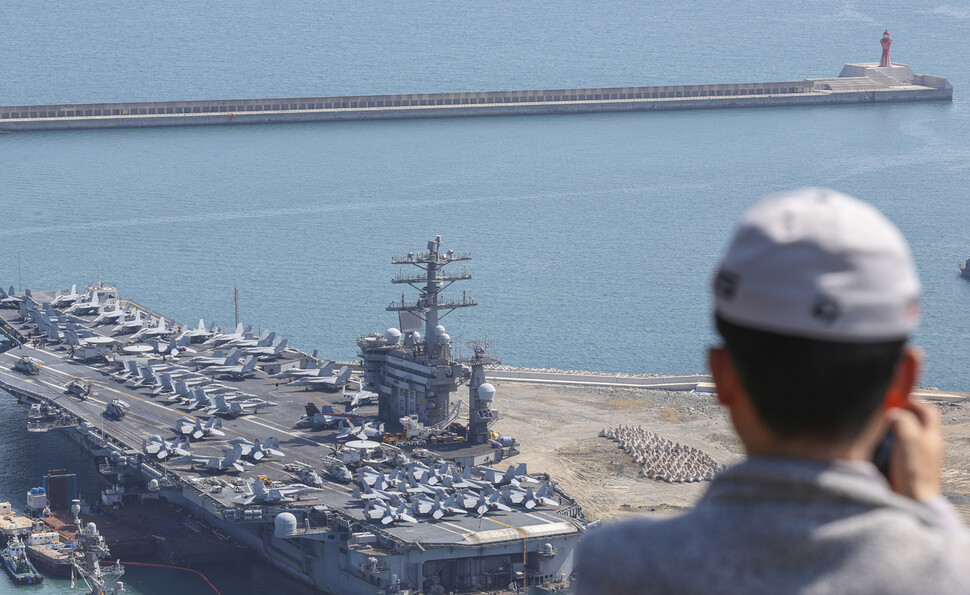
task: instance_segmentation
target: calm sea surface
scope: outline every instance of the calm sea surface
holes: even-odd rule
[[[366,2],[289,2],[286,7],[233,1],[129,5],[112,2],[41,3],[9,0],[0,4],[1,104],[282,96],[796,80],[837,75],[845,61],[877,61],[883,28],[893,32],[893,58],[923,73],[947,76],[955,89],[954,103],[562,116],[14,134],[0,136],[0,285],[18,284],[17,253],[21,254],[24,287],[46,289],[109,279],[127,296],[183,322],[233,323],[232,286],[240,288],[240,319],[290,338],[292,344],[337,360],[355,356],[355,337],[397,324],[384,307],[400,295],[389,258],[419,250],[437,233],[450,249],[473,252],[472,280],[459,285],[482,304],[443,320],[452,337],[461,342],[488,334],[502,360],[513,365],[648,373],[702,372],[704,348],[713,341],[707,289],[714,264],[739,213],[760,194],[807,185],[828,185],[871,201],[899,225],[912,243],[925,289],[925,314],[916,339],[929,355],[924,383],[953,390],[970,390],[968,359],[970,286],[956,268],[970,253],[966,184],[970,167],[970,70],[964,45],[970,36],[970,9],[958,2],[818,1],[779,6],[764,2],[594,3],[565,0],[526,3]],[[16,501],[44,470],[31,469],[24,480],[0,485]],[[129,583],[141,593],[153,593],[151,575],[133,571]]]

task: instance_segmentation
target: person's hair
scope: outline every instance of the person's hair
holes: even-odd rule
[[[902,354],[906,339],[864,343],[848,343],[789,336],[740,326],[729,322],[715,314],[716,327],[734,363],[741,382],[761,420],[774,432],[783,436],[808,436],[826,439],[852,438],[858,435],[880,407]]]

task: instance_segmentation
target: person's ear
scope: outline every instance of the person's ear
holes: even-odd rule
[[[922,369],[924,357],[922,350],[914,346],[906,346],[896,369],[884,401],[884,408],[901,407],[905,408],[909,402],[910,394],[918,379]]]
[[[722,405],[729,407],[735,402],[740,385],[736,369],[733,360],[727,350],[722,347],[710,347],[708,353],[708,363],[712,378],[716,388],[717,398]]]

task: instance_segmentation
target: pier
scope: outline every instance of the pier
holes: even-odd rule
[[[568,89],[344,96],[186,101],[0,106],[0,132],[177,126],[228,126],[242,124],[314,122],[456,117],[596,113],[756,107],[807,106],[916,101],[952,100],[953,88],[945,77],[915,73],[905,64],[850,63],[845,65],[838,77],[804,79],[799,81]]]

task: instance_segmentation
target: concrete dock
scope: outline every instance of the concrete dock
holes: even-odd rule
[[[720,84],[476,92],[185,101],[0,106],[0,132],[51,130],[176,126],[224,126],[244,124],[487,116],[533,115],[784,106],[803,106],[944,100],[952,100],[953,88],[944,77],[914,73],[905,63],[880,68],[877,63],[851,63],[845,65],[838,77],[804,79],[799,81]]]

